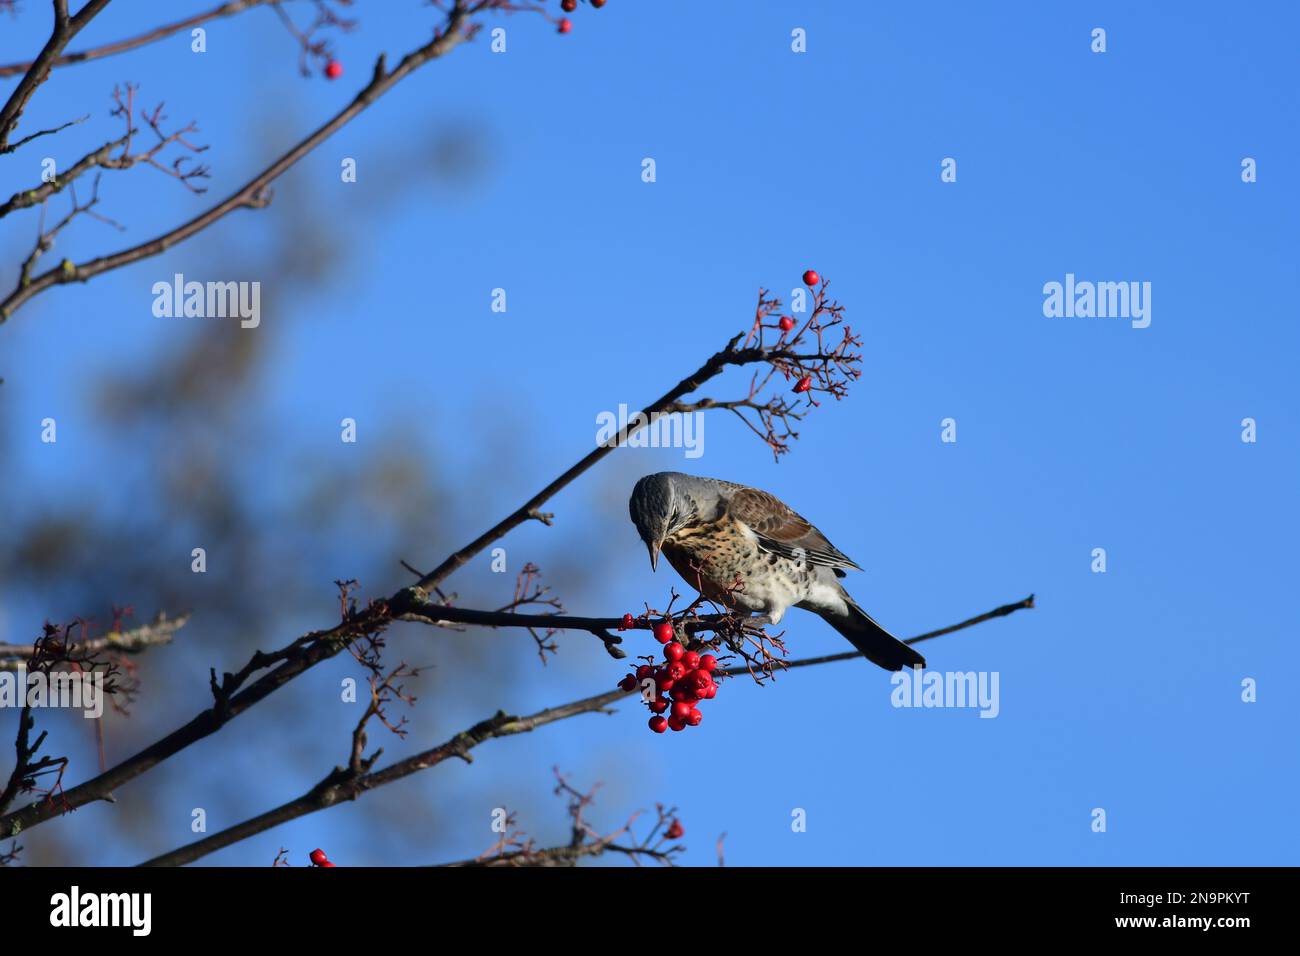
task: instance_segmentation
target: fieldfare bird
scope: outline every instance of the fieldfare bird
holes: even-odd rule
[[[710,601],[761,614],[762,622],[777,624],[791,605],[817,613],[874,663],[891,671],[925,664],[924,657],[886,631],[861,609],[839,582],[847,569],[862,570],[857,564],[833,546],[818,529],[771,494],[732,482],[674,472],[662,472],[639,479],[628,502],[631,518],[649,551],[653,571],[661,552],[677,572]]]

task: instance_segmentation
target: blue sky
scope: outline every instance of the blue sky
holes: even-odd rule
[[[504,544],[514,561],[568,559],[599,543],[600,580],[579,595],[564,596],[574,613],[614,614],[659,604],[678,582],[662,566],[656,577],[626,517],[625,495],[641,474],[689,469],[771,490],[815,523],[867,570],[845,583],[882,624],[903,636],[951,623],[1035,592],[1038,608],[929,643],[930,667],[1000,673],[1001,712],[993,721],[968,710],[895,710],[887,674],[857,661],[782,676],[774,688],[730,682],[697,730],[652,736],[633,705],[483,747],[473,766],[445,766],[397,785],[465,825],[431,846],[418,836],[376,849],[365,801],[284,827],[209,861],[263,863],[270,845],[338,847],[331,857],[369,863],[414,863],[475,854],[490,844],[489,807],[544,794],[520,823],[540,834],[564,835],[547,795],[549,767],[603,782],[601,822],[660,800],[681,807],[690,863],[707,866],[724,831],[728,864],[1294,864],[1298,14],[1293,5],[611,3],[580,11],[570,36],[526,15],[489,23],[506,26],[509,52],[493,55],[484,37],[417,73],[279,183],[268,211],[232,214],[202,240],[87,284],[52,290],[0,327],[3,426],[15,437],[5,478],[36,500],[116,499],[105,474],[131,469],[132,440],[94,422],[92,398],[75,384],[98,372],[169,353],[197,322],[152,316],[149,286],[175,272],[200,275],[214,248],[269,287],[258,267],[276,216],[302,207],[342,263],[314,288],[277,301],[256,333],[276,336],[271,374],[234,399],[240,418],[335,459],[362,452],[367,436],[385,433],[418,448],[461,494],[463,535],[400,556],[431,566],[577,460],[592,446],[596,415],[624,403],[639,408],[747,326],[759,285],[784,296],[814,266],[864,337],[864,375],[848,399],[824,406],[779,465],[759,441],[722,415],[706,420],[705,454],[624,449],[554,499],[555,528],[530,525]],[[54,253],[83,260],[186,219],[240,184],[355,93],[380,49],[393,59],[425,35],[434,15],[415,0],[357,4],[361,27],[336,43],[346,76],[333,84],[297,73],[290,40],[266,10],[212,25],[200,56],[181,39],[61,72],[38,95],[26,115],[34,125],[93,112],[81,127],[0,161],[5,196],[37,177],[47,153],[63,164],[116,128],[104,114],[113,82],[135,80],[178,121],[195,117],[214,170],[210,194],[194,198],[146,170],[106,186],[105,212],[130,225],[126,238],[83,222]],[[623,672],[581,634],[545,670],[529,662],[526,642],[492,633],[516,678],[501,696],[456,697],[453,684],[426,704],[438,715],[432,739],[392,746],[394,757],[501,708],[524,712],[610,688]],[[1042,286],[1071,274],[1152,284],[1152,323],[1044,317]],[[278,762],[282,737],[259,737],[261,772],[234,801],[245,817],[293,796],[320,776],[315,769]],[[425,177],[429,145],[442,130],[461,130],[476,144],[475,173],[449,188]],[[49,11],[33,0],[16,20],[0,18],[0,57],[18,60],[42,43]],[[40,595],[1,590],[0,637],[18,639],[47,615]],[[105,43],[151,24],[148,4],[115,4],[75,45]],[[829,627],[792,611],[786,641],[797,656],[843,649]],[[274,447],[248,462],[248,495],[272,502],[284,489]],[[329,578],[349,576],[348,541],[337,542],[304,629],[329,623]],[[232,667],[198,610],[187,637],[210,665]],[[11,217],[0,234],[5,263],[26,251],[32,220]],[[251,714],[202,746],[211,761],[258,726]],[[454,583],[466,590],[495,584],[485,555]],[[339,419],[360,423],[362,447],[339,449]],[[83,810],[71,826],[111,826],[111,808]],[[53,451],[37,441],[36,421],[60,419]],[[102,862],[139,859],[140,848],[112,841]],[[312,723],[343,728],[348,714],[308,713]],[[736,375],[704,393],[727,398],[745,383]],[[339,183],[343,157],[358,160],[359,182]],[[790,30],[807,29],[807,53],[790,52]],[[940,442],[940,420],[956,419],[958,442]],[[1258,161],[1258,183],[1241,182],[1241,159]],[[507,289],[506,314],[490,311],[491,289]],[[1092,808],[1106,808],[1107,833],[1090,831]],[[1258,422],[1258,442],[1241,442],[1241,419]],[[1258,702],[1241,702],[1241,680],[1258,681]],[[956,183],[940,182],[940,160],[955,158]],[[183,814],[164,849],[190,838]],[[1092,572],[1092,549],[1107,550],[1107,573]],[[1103,27],[1107,51],[1090,52],[1090,31]],[[653,157],[657,181],[641,181],[641,159]],[[790,826],[794,808],[807,810],[807,833]]]

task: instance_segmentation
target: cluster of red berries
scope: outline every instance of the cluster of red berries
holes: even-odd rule
[[[571,32],[573,26],[572,21],[566,17],[559,20],[557,29],[559,33],[564,34]],[[575,11],[578,5],[577,0],[561,0],[561,9],[567,13],[571,13]],[[591,6],[596,9],[602,8],[605,4],[607,0],[588,0]]]
[[[662,733],[669,729],[676,731],[699,725],[703,719],[697,704],[715,697],[718,686],[713,676],[717,666],[716,656],[709,653],[702,654],[688,650],[676,640],[672,623],[664,620],[654,627],[654,636],[663,645],[664,663],[657,667],[648,663],[640,665],[635,672],[624,677],[618,685],[624,692],[643,688],[643,697],[653,714],[648,723],[652,732]]]
[[[322,849],[318,848],[309,853],[309,858],[314,867],[335,867],[336,865],[330,861],[325,853]]]

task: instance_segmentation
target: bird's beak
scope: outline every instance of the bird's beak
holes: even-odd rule
[[[652,571],[653,572],[657,570],[657,562],[660,551],[659,545],[654,543],[648,543],[648,547]]]

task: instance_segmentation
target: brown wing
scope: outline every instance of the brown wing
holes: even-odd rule
[[[771,494],[754,488],[742,488],[731,496],[727,512],[755,532],[763,549],[796,560],[801,556],[808,564],[861,570],[857,564],[833,546],[818,529]]]

